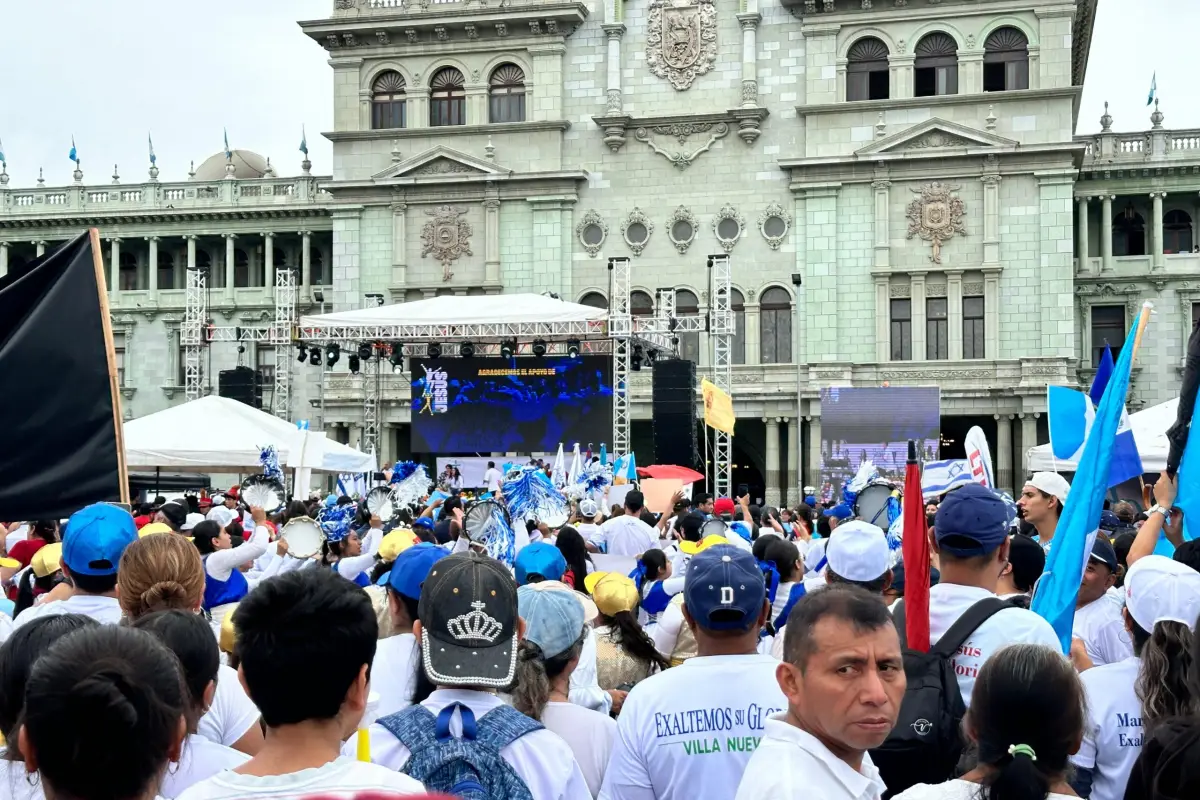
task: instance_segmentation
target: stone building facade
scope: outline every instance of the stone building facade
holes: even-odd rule
[[[227,175],[224,153],[187,183],[21,190],[0,183],[0,238],[12,259],[91,223],[113,237],[114,320],[126,343],[127,414],[142,415],[178,399],[176,330],[183,310],[178,271],[195,240],[227,287],[209,290],[217,325],[252,325],[270,310],[267,261],[300,267],[309,244],[300,313],[356,308],[378,294],[394,303],[434,296],[552,291],[569,300],[608,306],[608,257],[631,258],[634,313],[650,313],[656,288],[676,288],[678,314],[707,312],[710,253],[732,256],[735,312],[735,482],[763,486],[767,500],[797,499],[799,485],[817,480],[821,417],[819,391],[826,386],[940,385],[945,456],[954,454],[971,424],[986,429],[1004,483],[1018,480],[1025,448],[1045,439],[1045,386],[1089,380],[1097,343],[1119,344],[1142,297],[1160,298],[1154,331],[1134,378],[1135,407],[1172,397],[1186,331],[1200,302],[1200,255],[1191,255],[1200,208],[1200,134],[1167,131],[1158,115],[1149,133],[1075,137],[1096,0],[737,0],[334,0],[329,18],[300,22],[334,70],[333,175],[278,179],[264,165]],[[357,443],[363,421],[361,377],[347,373],[344,361],[331,372],[295,363],[294,416],[319,420],[340,440]],[[408,455],[407,374],[384,376],[382,458]],[[650,437],[649,372],[633,376],[634,445],[646,462]],[[707,368],[711,344],[702,333],[681,336],[681,350]],[[210,373],[238,358],[232,346],[212,347]],[[166,251],[173,267],[146,271]]]

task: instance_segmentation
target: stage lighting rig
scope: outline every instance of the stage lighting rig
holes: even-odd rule
[[[515,339],[511,339],[502,342],[500,346],[500,355],[502,358],[509,359],[513,358],[517,352],[518,346]]]
[[[392,349],[388,359],[392,367],[394,372],[401,372],[403,369],[403,362],[404,358],[403,353],[402,346],[397,344],[392,347]]]
[[[308,347],[302,343],[297,343],[298,352],[297,353],[297,360],[300,364],[306,362],[308,358]]]
[[[352,353],[348,358],[348,366],[351,373],[356,374],[360,372],[360,359],[358,355]]]
[[[360,360],[364,362],[370,360],[373,354],[373,347],[371,344],[363,342],[358,346],[357,355]]]
[[[460,344],[459,353],[461,358],[472,358],[475,354],[475,345],[470,342],[464,342]]]
[[[569,339],[567,342],[567,353],[570,358],[573,359],[579,358],[581,351],[581,344],[579,339]]]
[[[643,363],[643,347],[640,345],[634,345],[630,360],[630,369],[633,371],[640,371]]]
[[[545,356],[547,351],[547,346],[545,340],[541,339],[537,339],[532,344],[531,351],[534,356],[539,358]]]
[[[326,347],[326,364],[328,367],[332,367],[337,363],[340,358],[340,345],[336,343],[332,343]]]
[[[442,353],[441,345],[437,343],[431,343],[427,345],[427,355],[429,358],[436,359],[441,357]]]
[[[322,353],[320,347],[315,346],[311,348],[309,355],[309,363],[314,366],[320,366],[322,362]]]

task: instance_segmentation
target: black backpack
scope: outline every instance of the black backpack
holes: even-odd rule
[[[972,605],[926,654],[907,648],[903,600],[899,601],[893,615],[902,646],[907,685],[896,724],[883,744],[870,752],[872,761],[879,771],[888,791],[885,797],[894,795],[920,783],[937,784],[952,778],[965,745],[960,728],[966,709],[950,659],[981,624],[998,612],[1012,606],[1002,598],[984,598]]]

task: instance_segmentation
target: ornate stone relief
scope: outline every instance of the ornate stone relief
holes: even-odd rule
[[[732,206],[727,205],[722,207],[713,220],[713,228],[715,236],[725,252],[731,252],[744,231],[745,225],[744,217]]]
[[[771,203],[761,213],[758,220],[760,232],[772,250],[778,250],[786,238],[790,227],[790,218],[779,203]]]
[[[454,276],[450,268],[456,260],[463,255],[474,255],[470,249],[471,225],[461,218],[467,213],[467,209],[448,205],[444,205],[425,212],[432,218],[423,227],[421,234],[423,244],[421,256],[426,257],[431,255],[443,265],[443,280],[448,281]]]
[[[413,170],[410,174],[417,175],[473,174],[480,171],[460,162],[444,158],[438,158]]]
[[[907,209],[909,224],[906,238],[911,239],[918,236],[932,245],[931,263],[942,264],[941,249],[943,244],[957,234],[967,235],[964,222],[965,206],[962,199],[953,194],[960,187],[934,182],[912,190],[920,196],[910,203]]]
[[[715,63],[717,52],[716,6],[714,0],[650,0],[647,27],[647,63],[652,73],[669,81],[676,90],[687,90],[697,77],[710,71]]]
[[[911,297],[911,285],[908,283],[894,283],[889,285],[889,297],[900,299]]]
[[[604,245],[608,232],[608,226],[594,209],[587,212],[575,228],[577,238],[590,256],[595,257]]]
[[[706,122],[702,123],[677,123],[646,128],[638,128],[635,132],[636,139],[647,144],[654,152],[664,157],[675,167],[682,170],[687,168],[701,154],[708,151],[716,141],[725,137],[729,131],[729,125],[723,122],[717,123]],[[661,135],[674,136],[681,145],[685,144],[690,135],[708,133],[707,140],[694,150],[672,152],[661,147],[651,138],[651,133]]]
[[[980,296],[984,295],[984,282],[964,282],[962,287],[963,295],[968,297],[975,296]]]
[[[649,241],[654,229],[654,225],[649,219],[639,208],[635,207],[622,222],[622,234],[628,247],[635,255],[639,255],[643,252]]]
[[[950,148],[974,146],[978,146],[978,143],[948,133],[940,130],[932,130],[906,143],[904,148],[909,150],[939,148]]]
[[[947,285],[943,283],[930,283],[926,285],[926,297],[939,298],[944,298],[948,296]]]
[[[667,228],[667,236],[680,254],[686,253],[695,239],[698,226],[698,222],[694,214],[684,206],[679,205],[668,219]]]

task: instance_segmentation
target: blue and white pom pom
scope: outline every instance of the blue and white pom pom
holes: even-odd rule
[[[428,476],[425,465],[410,461],[399,461],[394,466],[390,482],[394,499],[399,506],[406,507],[417,503],[429,495],[432,483]]]
[[[357,506],[353,504],[328,507],[321,510],[317,517],[317,521],[328,542],[338,542],[344,540],[350,533],[357,511]]]
[[[576,482],[569,487],[568,492],[570,498],[578,501],[587,498],[595,498],[597,493],[603,495],[604,490],[613,483],[613,474],[611,466],[600,462],[593,462],[584,467],[577,477]]]
[[[277,452],[273,446],[267,446],[260,449],[260,463],[263,468],[263,475],[270,479],[276,480],[283,484],[284,480],[284,475],[280,466]]]
[[[556,489],[542,470],[536,467],[526,467],[512,475],[502,484],[501,491],[512,518],[516,520],[524,520],[533,519],[542,520],[569,515],[569,506],[565,497]]]
[[[488,556],[510,567],[514,564],[515,556],[515,533],[503,509],[499,504],[495,504],[493,511],[484,527],[477,534],[478,539],[484,541]]]

